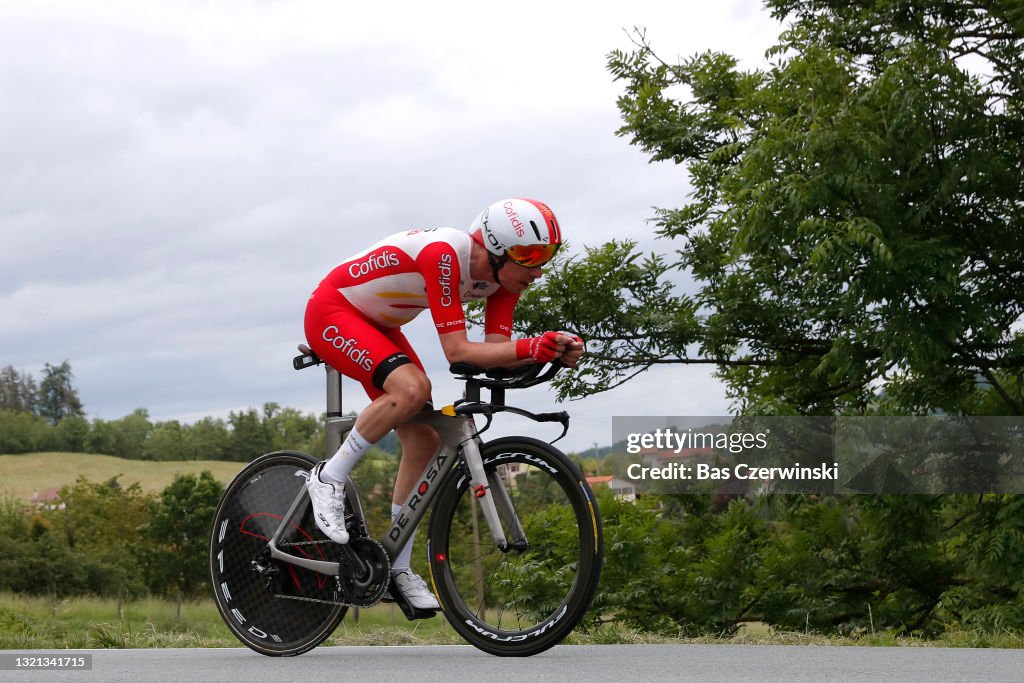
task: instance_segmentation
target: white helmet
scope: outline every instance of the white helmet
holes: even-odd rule
[[[561,245],[561,236],[558,221],[551,209],[544,203],[529,198],[509,198],[490,205],[474,220],[469,230],[475,239],[486,247],[489,252],[502,261],[506,258],[525,267],[538,267],[551,260]]]

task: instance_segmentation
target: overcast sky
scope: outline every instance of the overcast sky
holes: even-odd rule
[[[653,206],[679,206],[687,196],[686,171],[670,164],[649,165],[644,154],[613,134],[620,123],[615,101],[621,90],[606,71],[607,52],[631,47],[624,29],[643,25],[656,49],[668,60],[712,49],[733,54],[747,67],[758,67],[781,27],[753,0],[710,3],[639,0],[609,4],[567,2],[457,3],[378,4],[276,0],[238,2],[0,1],[0,362],[39,377],[44,363],[70,362],[89,418],[115,419],[144,406],[154,420],[193,420],[274,401],[310,412],[323,411],[322,372],[290,370],[308,294],[333,265],[388,234],[415,227],[465,227],[484,206],[505,196],[533,196],[550,204],[576,249],[627,236],[669,253],[671,246],[650,241]],[[703,366],[652,371],[614,391],[565,405],[575,418],[564,450],[610,444],[612,415],[717,415],[729,412],[724,389]],[[456,394],[427,313],[406,328],[434,383],[435,401],[448,403]],[[536,388],[510,401],[539,411],[555,408],[550,393]],[[345,408],[358,410],[367,403],[359,386],[347,383]]]

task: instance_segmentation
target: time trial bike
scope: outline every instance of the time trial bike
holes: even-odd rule
[[[351,607],[366,607],[391,598],[411,620],[435,614],[414,609],[390,583],[392,561],[431,509],[427,538],[429,576],[444,615],[459,635],[482,651],[501,656],[530,656],[561,642],[585,615],[597,587],[603,556],[602,528],[597,503],[579,467],[550,443],[529,437],[505,437],[485,442],[480,436],[497,413],[513,413],[537,422],[558,422],[566,434],[570,417],[564,412],[537,414],[505,404],[505,390],[535,386],[552,378],[560,366],[527,365],[517,370],[483,370],[465,363],[450,368],[465,385],[465,398],[439,410],[423,411],[413,421],[433,426],[442,443],[383,537],[375,538],[369,533],[355,480],[346,484],[345,522],[351,538],[348,544],[333,543],[316,528],[305,484],[318,458],[292,450],[263,454],[245,466],[226,488],[216,510],[209,542],[209,571],[215,602],[227,626],[242,643],[265,656],[293,656],[309,651],[329,637]],[[326,453],[333,454],[356,419],[341,413],[341,376],[327,364]],[[300,370],[323,362],[303,344],[292,365]],[[489,390],[489,401],[480,397],[483,389]]]

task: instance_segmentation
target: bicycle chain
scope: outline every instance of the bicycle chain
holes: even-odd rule
[[[284,599],[321,604],[325,604],[343,607],[360,607],[359,605],[302,596],[295,596],[285,595],[274,593],[273,597],[279,599]],[[288,547],[308,546],[312,545],[331,544],[334,542],[326,539],[321,541],[293,542],[287,542],[283,544],[282,550]]]
[[[274,593],[271,597],[278,599],[282,599],[316,603],[344,607],[365,607],[362,605],[357,605],[349,603],[299,596],[289,596]]]
[[[299,546],[318,545],[325,544],[327,545],[335,543],[329,539],[325,539],[320,541],[292,542],[285,541],[278,547],[283,548],[294,546]]]
[[[379,602],[379,599],[368,604],[361,604],[327,600],[302,596],[293,596],[274,593],[272,597],[280,599],[283,599],[344,607],[370,607]],[[318,541],[307,541],[285,542],[280,546],[282,550],[291,547],[319,545],[327,544],[332,546],[334,542],[328,539]],[[372,541],[383,550],[383,548],[377,541],[367,538]],[[390,573],[390,567],[385,572]],[[338,581],[337,576],[334,580]]]

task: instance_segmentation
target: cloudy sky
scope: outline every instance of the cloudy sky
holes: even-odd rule
[[[190,420],[274,402],[312,412],[322,411],[322,372],[290,370],[308,293],[337,262],[390,233],[415,227],[465,227],[484,206],[506,195],[534,196],[552,205],[576,249],[627,236],[668,252],[649,238],[652,207],[681,205],[688,189],[683,168],[648,164],[644,154],[613,134],[619,123],[615,102],[620,90],[605,68],[607,52],[631,47],[625,29],[642,25],[660,54],[669,60],[707,50],[727,51],[754,68],[781,28],[754,0],[708,3],[641,0],[602,5],[572,2],[479,3],[386,3],[372,8],[324,0],[189,2],[0,0],[0,364],[40,376],[43,364],[70,360],[89,418],[115,419],[144,406],[154,420]],[[581,450],[610,443],[612,415],[719,415],[729,411],[724,389],[704,367],[650,372],[617,390],[565,405],[575,417],[565,450]],[[438,402],[456,397],[428,314],[406,327],[432,378]],[[542,411],[555,407],[549,393],[534,388],[515,401]],[[346,384],[346,409],[367,404],[358,385]]]

